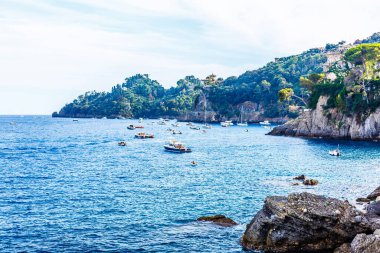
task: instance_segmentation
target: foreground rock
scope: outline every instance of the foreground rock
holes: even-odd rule
[[[249,225],[248,225],[241,242],[243,246],[247,249],[263,250],[269,252],[288,252],[292,251],[301,252],[305,252],[332,251],[344,243],[352,241],[356,234],[370,232],[370,229],[366,219],[363,215],[347,202],[332,198],[329,198],[308,193],[299,193],[295,194],[291,194],[287,197],[272,196],[266,198],[264,206],[256,215]]]
[[[374,112],[370,114],[366,118],[361,121],[359,120],[362,115],[355,114],[351,116],[348,116],[340,112],[335,109],[331,109],[327,112],[323,109],[329,98],[325,96],[321,96],[319,99],[315,110],[307,111],[303,112],[303,114],[297,118],[289,121],[283,125],[276,127],[268,134],[271,135],[297,136],[308,137],[317,137],[341,139],[364,140],[380,140],[380,128],[378,127],[380,124],[380,107]]]
[[[232,226],[238,225],[237,224],[237,223],[231,219],[223,215],[216,215],[212,216],[203,216],[198,218],[197,221],[207,221],[212,222],[218,225],[227,227]]]
[[[335,253],[376,253],[380,252],[380,238],[378,235],[372,234],[368,235],[366,234],[358,234],[353,240],[351,243],[352,244],[346,243],[342,245],[333,252]]]

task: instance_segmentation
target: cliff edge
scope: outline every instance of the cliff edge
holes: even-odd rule
[[[273,129],[268,135],[296,136],[305,137],[317,137],[337,139],[364,140],[380,140],[380,108],[368,115],[363,120],[363,115],[359,113],[353,114],[349,116],[341,113],[337,108],[325,110],[324,107],[327,104],[328,96],[321,96],[318,101],[316,109],[304,112],[299,117]]]

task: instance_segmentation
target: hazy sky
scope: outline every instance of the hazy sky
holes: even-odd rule
[[[214,0],[77,0],[46,1],[40,0],[0,0],[0,114],[49,114],[59,109],[82,93],[89,90],[110,90],[112,86],[123,81],[125,77],[138,73],[147,73],[166,87],[174,85],[179,78],[192,74],[201,78],[212,72],[225,78],[231,75],[238,75],[261,66],[274,58],[299,53],[310,48],[322,46],[329,42],[333,43],[343,40],[351,42],[358,38],[364,38],[380,30],[380,0],[232,0],[228,1]]]

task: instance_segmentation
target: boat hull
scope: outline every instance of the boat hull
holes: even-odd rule
[[[192,150],[188,148],[181,149],[175,148],[168,146],[164,146],[165,151],[176,153],[188,153],[192,152]]]

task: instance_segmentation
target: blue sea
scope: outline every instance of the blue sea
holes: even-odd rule
[[[81,119],[77,122],[70,119],[52,118],[48,116],[0,116],[0,251],[7,252],[235,252],[243,252],[239,242],[247,224],[261,207],[266,196],[305,191],[349,200],[352,204],[356,198],[365,196],[380,184],[380,143],[340,141],[270,136],[264,135],[270,130],[253,124],[248,127],[235,126],[224,128],[217,125],[205,132],[190,129],[184,124],[176,129],[182,131],[183,135],[172,135],[166,128],[173,128],[170,123],[166,126],[156,125],[157,120],[144,120],[145,132],[155,134],[156,138],[143,140],[133,138],[137,130],[127,130],[128,124],[136,124],[137,120]],[[238,226],[227,228],[195,221],[199,216],[223,214],[239,222]],[[173,138],[182,141],[193,149],[193,153],[179,154],[165,152],[163,146],[166,141]],[[292,178],[300,174],[319,180],[320,184],[314,187],[292,186]],[[337,158],[328,155],[328,150],[337,148],[338,143],[344,156]],[[117,146],[118,141],[127,141],[127,147]],[[190,161],[196,161],[198,166],[191,166]]]

